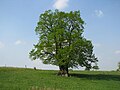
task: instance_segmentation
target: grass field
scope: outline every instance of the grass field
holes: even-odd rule
[[[120,90],[120,72],[116,72],[102,71],[70,71],[71,76],[69,77],[64,77],[58,76],[56,75],[58,71],[42,70],[25,69],[19,68],[13,68],[1,67],[0,70],[0,90]]]

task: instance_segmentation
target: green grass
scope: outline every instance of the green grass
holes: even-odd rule
[[[119,90],[120,88],[120,72],[116,72],[102,71],[70,71],[71,77],[64,77],[58,76],[56,75],[58,71],[42,70],[25,69],[19,68],[11,68],[1,67],[0,70],[0,90]]]

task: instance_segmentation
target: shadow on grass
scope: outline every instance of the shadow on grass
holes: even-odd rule
[[[98,74],[73,74],[75,73],[69,75],[73,76],[71,77],[83,78],[83,79],[96,80],[109,80],[120,81],[120,75],[112,75]]]

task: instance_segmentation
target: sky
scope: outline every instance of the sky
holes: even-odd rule
[[[36,44],[38,40],[38,37],[35,32],[35,28],[39,19],[40,14],[45,13],[43,12],[50,9],[52,10],[59,9],[60,11],[64,11],[66,12],[80,10],[80,13],[82,18],[85,22],[84,28],[85,27],[83,35],[89,40],[91,40],[94,46],[94,52],[99,61],[98,63],[100,70],[116,70],[118,67],[118,62],[120,62],[120,21],[120,0],[0,0],[0,66],[19,67],[25,67],[25,65],[30,68],[36,67],[42,69],[53,69],[57,70],[58,68],[57,66],[49,65],[44,65],[40,60],[32,61],[29,57],[29,53],[33,47],[33,44]],[[81,69],[83,68],[78,68]]]

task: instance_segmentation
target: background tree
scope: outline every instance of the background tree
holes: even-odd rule
[[[92,68],[94,69],[92,70],[98,70],[99,68],[96,62],[95,64]]]
[[[120,71],[120,62],[118,62],[118,67],[117,71]]]
[[[30,58],[34,59],[32,60],[38,59],[42,60],[44,64],[51,64],[59,66],[60,71],[59,74],[62,75],[68,74],[68,68],[78,67],[79,66],[92,68],[92,63],[96,63],[98,61],[94,54],[93,53],[93,46],[90,40],[86,40],[82,35],[84,27],[83,28],[84,22],[80,16],[80,11],[74,11],[69,12],[69,13],[56,10],[53,12],[50,10],[46,11],[40,15],[39,21],[35,30],[35,31],[39,36],[39,40],[30,53]]]

